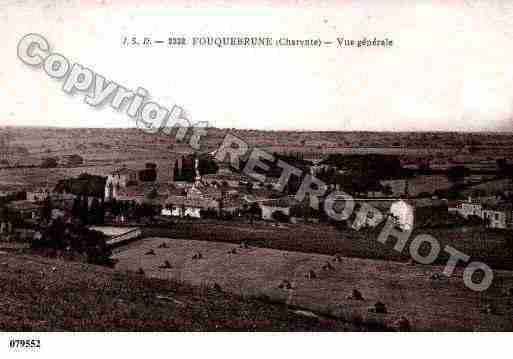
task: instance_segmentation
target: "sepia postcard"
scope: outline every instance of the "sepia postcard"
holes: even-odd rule
[[[432,358],[435,351],[450,350],[453,356],[490,355],[486,348],[507,344],[513,324],[513,0],[420,1],[308,0],[227,1],[187,0],[0,0],[0,322],[0,351],[9,357],[21,352],[51,358],[69,353],[148,354],[184,356],[333,356],[348,348],[347,356],[382,356],[400,346],[408,349],[405,354]],[[476,345],[493,332],[492,342]],[[440,331],[451,337],[432,336]],[[481,332],[470,337],[461,332]]]

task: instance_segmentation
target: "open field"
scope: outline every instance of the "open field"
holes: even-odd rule
[[[476,167],[472,169],[495,169],[495,160],[499,158],[513,158],[513,141],[510,133],[464,133],[436,132],[432,133],[398,132],[351,132],[335,131],[331,132],[299,131],[266,131],[208,128],[208,135],[202,138],[202,151],[210,152],[218,148],[227,132],[245,140],[250,145],[274,152],[291,153],[301,153],[310,159],[318,159],[332,153],[359,154],[372,153],[393,154],[407,160],[415,160],[419,158],[431,158],[433,168],[446,168],[448,162],[453,161]],[[160,158],[193,151],[187,143],[178,143],[173,136],[148,134],[136,128],[101,129],[88,128],[0,127],[0,134],[7,133],[11,136],[10,145],[12,150],[9,155],[12,164],[39,165],[43,157],[77,154],[83,157],[86,165],[95,165],[99,162],[110,163],[129,161],[140,159]]]
[[[399,261],[406,261],[410,258],[407,249],[411,240],[418,234],[430,234],[437,238],[442,248],[448,244],[470,256],[472,260],[483,261],[493,268],[513,270],[513,256],[511,232],[492,231],[481,227],[472,227],[425,229],[418,229],[411,235],[403,254],[396,252],[393,248],[395,241],[392,237],[386,244],[379,243],[376,239],[381,231],[382,225],[372,230],[338,230],[333,226],[322,224],[290,224],[277,226],[264,222],[256,222],[252,225],[247,223],[229,222],[206,223],[193,221],[192,223],[178,223],[170,228],[155,228],[147,227],[143,228],[143,236],[154,236],[234,243],[239,244],[242,240],[256,247],[279,249],[283,250],[332,255],[339,253],[345,256],[353,257]],[[441,265],[446,263],[448,257],[443,251],[436,263]]]
[[[240,331],[329,331],[367,330],[363,327],[341,322],[333,319],[309,317],[285,306],[249,299],[244,300],[237,296],[188,285],[183,283],[146,278],[140,275],[118,272],[106,268],[32,256],[0,253],[0,330],[5,331],[225,331],[229,330]]]
[[[99,163],[92,165],[85,165],[73,167],[42,168],[36,167],[0,169],[0,190],[15,189],[19,190],[36,188],[48,186],[53,188],[59,180],[67,178],[76,177],[84,173],[93,175],[106,176],[124,165],[130,168],[143,169],[147,162],[153,162],[158,164],[158,177],[159,181],[164,183],[172,181],[172,171],[173,161],[169,159],[148,158],[135,160],[107,163]]]
[[[176,157],[192,151],[187,142],[179,144],[173,136],[148,134],[136,128],[118,129],[71,128],[46,128],[0,127],[0,134],[8,133],[11,138],[7,158],[10,166],[35,166],[22,168],[0,168],[0,191],[18,190],[48,185],[53,187],[59,179],[76,176],[84,172],[105,176],[123,165],[135,168],[143,168],[146,162],[157,162],[159,169],[158,181],[169,182],[172,178],[172,166]],[[415,133],[329,132],[265,131],[209,128],[208,135],[202,138],[202,152],[211,152],[219,148],[227,131],[245,140],[250,144],[272,152],[291,153],[301,153],[308,159],[317,160],[334,153],[351,154],[363,154],[372,153],[397,155],[404,163],[415,163],[421,158],[430,160],[433,169],[447,169],[451,164],[459,163],[476,170],[495,171],[498,158],[513,158],[513,142],[508,134],[471,133],[467,134],[447,133]],[[431,193],[438,189],[447,189],[450,185],[446,176],[418,176],[410,180],[409,191],[413,195],[423,192]],[[85,162],[80,166],[45,169],[39,168],[44,158],[65,156],[73,154],[81,156]],[[391,185],[394,195],[402,194],[404,190],[404,181],[391,181]]]
[[[223,290],[247,297],[258,297],[342,318],[350,322],[379,323],[392,326],[399,317],[406,317],[414,330],[513,330],[513,297],[503,295],[504,291],[513,287],[513,273],[504,271],[496,272],[493,284],[487,291],[480,293],[472,291],[464,286],[461,270],[457,270],[452,277],[433,280],[430,274],[441,273],[442,267],[411,265],[384,261],[342,258],[341,262],[334,262],[332,256],[274,250],[254,247],[244,248],[231,244],[212,242],[158,238],[149,238],[138,242],[115,254],[118,269],[136,271],[141,267],[148,276],[163,279],[173,279],[196,285],[201,285],[217,283]],[[379,300],[387,306],[388,314],[368,313],[368,308]],[[353,289],[359,290],[363,295],[364,300],[347,299]],[[482,313],[488,303],[497,309],[494,314]],[[292,289],[278,288],[282,280],[291,281]],[[313,269],[318,277],[313,279],[306,278],[304,274]],[[171,263],[172,268],[159,268],[166,259]],[[321,269],[328,261],[334,268],[326,270]],[[193,254],[202,253],[202,259],[193,259]],[[162,243],[166,243],[167,248],[161,248]],[[146,254],[153,249],[154,255]],[[236,253],[230,253],[235,248]]]

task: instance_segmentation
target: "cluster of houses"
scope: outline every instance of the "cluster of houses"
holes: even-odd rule
[[[448,203],[448,212],[457,213],[467,219],[473,216],[477,217],[484,221],[487,227],[492,228],[505,229],[513,227],[513,206],[509,203],[501,202],[494,198],[476,200],[470,197],[466,200],[452,202]]]
[[[71,210],[75,196],[70,193],[61,193],[48,189],[40,189],[33,191],[27,191],[27,200],[20,200],[10,201],[6,206],[7,210],[13,213],[17,213],[20,218],[24,220],[31,220],[35,222],[40,219],[42,209],[44,205],[44,200],[49,197],[52,203],[51,216],[52,218],[65,217]]]
[[[194,182],[177,181],[169,184],[164,184],[157,181],[149,182],[142,182],[138,180],[137,171],[124,167],[108,175],[105,188],[105,200],[112,200],[142,203],[150,203],[162,208],[160,214],[164,216],[171,216],[200,218],[204,211],[225,212],[234,213],[242,209],[252,200],[240,193],[239,187],[244,185],[245,178],[241,175],[235,174],[226,169],[220,171],[216,174],[200,176],[198,172]]]
[[[125,167],[119,168],[106,176],[105,181],[104,194],[100,186],[100,195],[104,201],[134,202],[140,204],[146,203],[158,207],[162,216],[200,218],[207,213],[238,215],[256,203],[261,211],[262,220],[276,220],[278,214],[294,223],[302,220],[297,208],[303,206],[292,196],[281,196],[273,190],[273,182],[261,184],[241,174],[233,172],[227,167],[221,166],[215,174],[200,175],[196,164],[196,176],[194,182],[177,181],[173,182],[160,182],[156,180],[141,180],[139,170]],[[367,204],[378,210],[369,212],[364,216],[353,217],[352,226],[356,229],[375,226],[385,218],[390,216],[396,219],[399,226],[405,230],[410,230],[414,227],[415,207],[433,205],[433,199],[401,198],[376,198],[371,196],[354,200],[357,207]],[[70,216],[75,196],[69,192],[46,188],[26,191],[26,200],[10,201],[7,206],[9,210],[19,213],[23,219],[37,220],[46,198],[50,197],[52,204],[52,218]],[[484,220],[490,228],[512,228],[513,224],[511,204],[469,199],[469,200],[448,203],[448,211],[465,217],[476,216]],[[318,215],[310,213],[309,222],[318,222]],[[335,206],[339,203],[344,206],[345,198],[335,198]],[[314,166],[312,173],[319,169]]]

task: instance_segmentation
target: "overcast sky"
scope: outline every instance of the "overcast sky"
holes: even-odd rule
[[[48,39],[51,49],[130,89],[145,88],[156,102],[166,106],[177,104],[184,107],[193,121],[208,121],[212,126],[265,129],[349,130],[407,131],[412,130],[500,131],[513,130],[513,2],[497,1],[339,1],[320,2],[308,1],[254,1],[252,5],[230,7],[228,2],[196,1],[108,1],[0,1],[0,31],[4,40],[0,43],[0,125],[80,126],[85,127],[130,127],[134,123],[124,112],[118,113],[109,107],[94,110],[83,102],[84,94],[67,95],[61,90],[62,82],[52,79],[41,69],[31,69],[16,57],[18,41],[27,33],[40,33]],[[219,36],[243,35],[298,39],[319,38],[335,44],[321,48],[183,48],[177,49],[161,46],[146,48],[126,48],[121,45],[121,37],[134,35],[165,39],[170,33],[190,37],[198,35]],[[336,37],[358,40],[362,38],[390,38],[395,45],[387,48],[341,48],[336,45]]]

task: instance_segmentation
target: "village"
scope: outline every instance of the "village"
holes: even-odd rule
[[[51,219],[73,220],[81,201],[87,200],[86,208],[101,206],[105,213],[100,222],[111,224],[137,224],[130,211],[113,210],[113,203],[118,207],[142,206],[148,209],[152,222],[175,218],[198,219],[215,218],[226,219],[249,218],[273,223],[328,222],[326,214],[314,209],[307,209],[308,205],[299,202],[295,196],[298,184],[293,177],[284,190],[280,191],[279,175],[267,177],[263,183],[235,170],[225,163],[218,164],[212,156],[181,155],[170,167],[171,175],[164,180],[159,179],[160,170],[155,163],[147,162],[144,168],[137,168],[121,165],[115,171],[101,175],[91,175],[84,173],[75,178],[61,178],[56,185],[3,192],[2,197],[3,216],[1,233],[16,232],[6,213],[34,223],[40,220],[46,204],[51,204]],[[398,219],[403,227],[414,228],[415,211],[431,208],[441,215],[457,214],[456,218],[480,221],[485,228],[507,230],[513,227],[511,202],[512,184],[508,177],[494,176],[473,180],[471,175],[463,175],[453,180],[452,189],[459,187],[458,191],[435,189],[432,193],[409,190],[423,177],[436,177],[419,175],[396,179],[373,180],[368,178],[357,183],[354,178],[362,175],[353,173],[352,169],[342,169],[337,165],[323,163],[308,165],[301,159],[301,166],[328,183],[329,193],[349,189],[356,205],[367,203]],[[64,156],[64,162],[72,165],[77,163],[77,155]],[[352,224],[355,229],[374,224],[370,221]],[[112,210],[105,212],[106,204]],[[406,208],[404,213],[397,208]],[[408,169],[406,165],[401,169]]]
[[[252,176],[216,158],[215,145],[203,152],[187,153],[178,144],[168,147],[176,152],[170,157],[145,155],[142,159],[95,165],[91,156],[107,156],[112,146],[93,144],[93,152],[85,152],[90,145],[77,145],[78,152],[59,151],[59,155],[40,154],[40,165],[26,167],[15,165],[4,166],[4,179],[14,178],[10,173],[46,171],[46,182],[34,178],[31,185],[7,185],[2,193],[0,209],[0,250],[9,255],[27,255],[112,268],[116,271],[135,273],[142,277],[184,281],[194,286],[210,286],[218,291],[260,297],[297,306],[314,314],[334,316],[345,322],[353,322],[355,315],[367,325],[402,330],[434,330],[449,327],[468,331],[474,324],[463,324],[463,315],[456,311],[448,322],[443,318],[420,315],[415,304],[421,299],[403,297],[394,304],[397,293],[386,288],[393,282],[407,284],[402,276],[415,276],[412,286],[420,279],[429,292],[441,286],[467,304],[478,322],[494,323],[493,328],[505,328],[510,298],[513,294],[507,275],[513,268],[513,247],[511,243],[513,224],[511,165],[505,160],[478,162],[453,163],[445,166],[417,155],[413,160],[383,150],[355,153],[333,152],[340,148],[325,141],[300,141],[299,146],[273,153],[277,162],[270,162],[265,176]],[[450,258],[444,252],[429,265],[416,264],[406,251],[396,252],[393,242],[380,244],[379,238],[390,219],[401,232],[412,234],[409,244],[415,236],[431,235],[443,247],[449,246],[493,268],[496,279],[477,307],[460,279],[465,267],[457,268],[453,277],[444,280],[441,271]],[[280,181],[283,167],[279,160],[326,183],[327,191],[318,198],[319,208],[313,208],[308,197],[297,200],[302,178],[292,175],[285,184]],[[389,269],[379,271],[379,282],[354,281],[381,262]],[[338,299],[336,303],[324,297],[311,297],[319,286],[328,286]],[[351,216],[340,220],[329,211],[341,211],[349,199],[355,203]],[[455,309],[431,304],[433,313]],[[276,141],[262,140],[268,150],[274,150]],[[356,312],[340,311],[340,301]],[[354,270],[356,263],[369,269]],[[422,247],[417,250],[424,255],[429,248]],[[401,279],[395,278],[393,273],[400,273]]]

